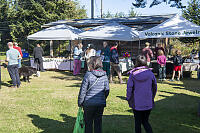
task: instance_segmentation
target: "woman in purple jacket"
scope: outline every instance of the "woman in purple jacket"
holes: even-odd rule
[[[128,79],[127,88],[127,100],[129,104],[129,105],[133,110],[134,115],[135,119],[135,132],[137,133],[141,133],[141,125],[142,123],[144,127],[146,132],[148,133],[152,133],[152,129],[151,126],[148,121],[149,117],[151,111],[154,106],[154,99],[156,94],[157,88],[157,84],[156,79],[154,75],[151,70],[147,67],[147,61],[145,56],[141,55],[139,55],[136,59],[136,67],[132,70],[130,72],[129,81]]]

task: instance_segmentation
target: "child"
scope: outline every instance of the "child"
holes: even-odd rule
[[[173,73],[171,81],[174,81],[175,72],[178,71],[178,76],[177,80],[179,81],[180,80],[181,70],[181,66],[183,61],[182,60],[181,51],[179,50],[176,51],[176,56],[174,56],[173,62],[174,66]]]
[[[146,132],[148,133],[152,133],[152,128],[148,120],[149,120],[149,116],[153,107],[154,107],[154,100],[156,93],[157,89],[157,85],[155,76],[147,66],[147,61],[145,56],[143,55],[139,55],[136,59],[136,66],[134,69],[130,71],[130,74],[129,79],[127,85],[127,96],[126,98],[129,104],[129,108],[130,106],[133,110],[135,119],[135,133],[141,133],[141,124],[143,125]]]
[[[162,50],[158,50],[158,53],[157,62],[159,66],[159,80],[167,80],[165,79],[166,77],[166,56],[165,56],[163,51]]]

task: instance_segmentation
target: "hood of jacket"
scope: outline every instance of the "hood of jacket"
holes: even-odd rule
[[[142,82],[148,80],[151,76],[152,75],[147,73],[150,73],[148,72],[152,70],[148,68],[149,67],[143,66],[141,67],[137,67],[130,71],[129,73],[132,74],[133,78],[134,79],[140,82]]]
[[[106,72],[101,69],[99,69],[91,71],[92,74],[97,77],[101,77],[106,75]]]
[[[110,51],[114,50],[113,49],[117,50],[117,48],[113,46],[114,47],[111,47]]]

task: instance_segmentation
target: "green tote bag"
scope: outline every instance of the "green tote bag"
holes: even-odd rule
[[[85,131],[85,129],[84,116],[82,107],[79,107],[78,114],[77,115],[76,122],[74,128],[73,133],[84,133]]]

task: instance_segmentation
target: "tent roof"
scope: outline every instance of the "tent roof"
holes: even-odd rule
[[[177,15],[174,15],[173,17],[158,25],[150,29],[146,30],[140,32],[140,38],[162,38],[179,37],[200,37],[200,26],[197,25],[187,20],[181,16]]]
[[[174,16],[174,14],[169,14],[167,15],[160,15],[142,16],[129,17],[119,18],[98,18],[90,19],[92,18],[82,19],[77,19],[65,20],[61,20],[42,25],[42,27],[49,27],[57,25],[64,24],[79,28],[84,28],[100,26],[106,24],[114,22],[125,25],[131,27],[137,28],[137,30],[145,30],[149,28],[151,28]]]
[[[92,29],[85,32],[79,34],[79,37],[85,39],[94,39],[107,40],[111,40],[128,41],[132,41],[138,39],[138,37],[139,33],[135,30],[134,29],[127,26],[118,24],[119,23],[113,22],[115,23],[111,23],[100,26],[98,26]]]
[[[82,32],[83,31],[74,27],[63,24],[62,25],[58,25],[53,27],[48,28],[33,34],[28,36],[27,38],[30,40],[74,40],[78,39],[78,34]]]

